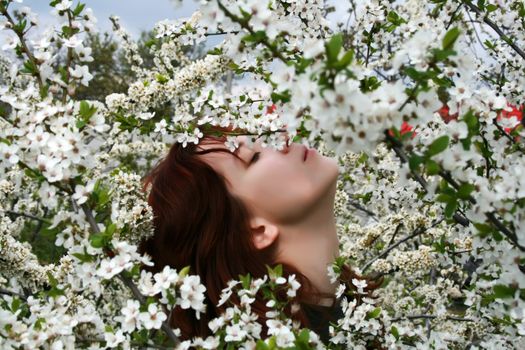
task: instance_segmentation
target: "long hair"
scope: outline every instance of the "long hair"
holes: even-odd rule
[[[226,152],[237,157],[225,148],[212,148],[199,151],[197,145],[189,144],[186,148],[175,142],[166,157],[160,161],[144,179],[144,188],[151,186],[148,201],[154,212],[154,235],[139,246],[140,251],[151,256],[155,266],[143,268],[153,272],[161,271],[166,265],[179,270],[190,265],[190,273],[199,275],[206,288],[206,312],[197,320],[192,310],[173,309],[169,321],[171,326],[179,328],[183,339],[199,336],[204,337],[210,334],[208,324],[211,319],[220,316],[227,306],[217,306],[222,291],[230,280],[237,280],[240,275],[250,274],[254,278],[260,278],[267,274],[267,266],[273,266],[280,263],[277,259],[278,237],[268,248],[258,249],[253,244],[249,222],[250,214],[243,202],[228,190],[225,178],[197,155],[212,152]],[[300,303],[313,300],[320,295],[305,276],[299,272],[296,267],[281,263],[284,277],[294,274],[301,285],[295,300]],[[257,314],[265,332],[267,306],[266,301],[257,297],[252,306],[252,311]],[[305,326],[309,324],[304,313],[300,310],[290,316]],[[202,140],[206,142],[225,142],[225,137],[206,134]],[[347,277],[361,278],[347,269]],[[225,131],[232,130],[218,127],[214,130]],[[371,289],[375,286],[371,281],[367,289]]]

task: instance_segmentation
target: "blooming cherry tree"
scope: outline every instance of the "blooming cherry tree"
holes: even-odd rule
[[[108,94],[104,102],[79,100],[75,92],[79,85],[88,86],[93,77],[86,64],[93,61],[91,48],[84,46],[84,34],[95,31],[97,20],[86,4],[62,0],[49,2],[59,24],[26,36],[38,23],[38,16],[20,1],[0,0],[0,30],[6,33],[0,65],[0,346],[5,349],[145,347],[279,349],[355,348],[518,349],[525,347],[525,158],[523,110],[525,93],[525,5],[519,0],[348,1],[329,6],[321,0],[205,0],[190,18],[157,22],[152,43],[153,68],[145,69],[137,46],[115,16],[110,20],[136,76],[126,93]],[[384,285],[369,297],[366,282],[355,278],[337,288],[344,316],[330,325],[331,342],[324,344],[317,334],[284,315],[286,307],[296,311],[297,280],[273,266],[262,280],[242,275],[224,289],[219,302],[225,312],[208,323],[213,336],[180,341],[180,330],[169,326],[174,308],[192,310],[197,318],[206,310],[206,288],[189,267],[178,271],[169,267],[155,274],[140,268],[152,264],[148,256],[139,255],[136,244],[153,233],[152,214],[140,178],[172,143],[195,144],[215,126],[231,126],[254,139],[261,138],[265,147],[283,148],[289,141],[301,142],[337,158],[341,169],[335,206],[342,255],[328,272],[335,282],[346,263],[360,272],[384,277]],[[251,306],[258,292],[264,293],[269,311],[265,334]],[[224,39],[197,58],[186,47],[205,43],[209,35]],[[39,248],[39,239],[47,236],[52,243],[52,255]],[[349,11],[345,23],[332,23],[332,12]],[[226,133],[228,149],[236,149],[235,132]]]

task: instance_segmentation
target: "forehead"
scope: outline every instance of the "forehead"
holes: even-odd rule
[[[235,181],[245,169],[244,163],[228,150],[223,139],[203,139],[196,147],[201,151],[215,149],[220,149],[224,151],[214,151],[204,154],[196,155],[209,165],[216,171],[225,177],[229,181]],[[235,151],[238,152],[239,148]]]

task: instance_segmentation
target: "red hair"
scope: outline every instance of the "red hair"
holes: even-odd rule
[[[169,321],[172,327],[180,328],[183,340],[198,336],[204,337],[210,334],[208,322],[222,313],[227,306],[217,307],[221,292],[230,280],[238,280],[240,275],[250,274],[254,278],[260,278],[267,274],[267,266],[277,265],[276,252],[278,239],[266,249],[258,249],[254,246],[249,223],[250,213],[241,200],[228,191],[224,177],[218,173],[200,157],[195,155],[221,151],[237,157],[224,147],[198,151],[198,146],[193,144],[183,147],[178,143],[174,143],[165,158],[157,164],[144,180],[144,189],[151,185],[148,201],[154,212],[154,235],[140,244],[140,251],[151,256],[155,266],[143,268],[153,272],[159,272],[167,265],[178,270],[190,265],[190,273],[199,275],[206,288],[206,312],[197,320],[192,310],[183,310],[179,308],[173,310]],[[295,274],[302,287],[298,291],[297,302],[311,301],[320,296],[305,276],[292,266],[283,264],[283,277]],[[252,305],[252,311],[257,314],[264,331],[266,326],[266,301],[260,297]],[[293,317],[301,322],[304,326],[308,326],[308,320],[300,309]],[[225,137],[205,135],[203,140],[215,142],[225,141]],[[349,270],[350,278],[361,278]],[[215,130],[228,131],[217,127]]]

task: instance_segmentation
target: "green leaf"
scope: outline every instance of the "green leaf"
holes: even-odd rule
[[[433,48],[431,51],[436,61],[445,61],[448,57],[456,55],[458,53],[454,50],[450,49],[441,49]]]
[[[485,0],[478,0],[477,2],[477,6],[482,10],[484,10],[485,6]]]
[[[398,330],[395,326],[391,326],[390,332],[396,339],[397,340],[398,340],[400,335],[399,336],[399,332]]]
[[[437,252],[441,253],[445,253],[446,251],[446,249],[447,243],[445,239],[445,235],[442,235],[439,241],[437,241],[433,242],[432,246],[434,247]]]
[[[458,195],[459,198],[464,199],[466,200],[470,198],[470,194],[475,188],[475,186],[471,184],[467,183],[465,183],[461,185],[457,191]]]
[[[99,234],[94,234],[90,236],[90,241],[92,246],[96,248],[100,248],[104,247],[107,243],[108,241],[106,236],[102,233],[97,233]]]
[[[169,80],[170,79],[165,76],[161,74],[157,74],[156,76],[156,80],[160,83],[163,84],[169,81]]]
[[[308,329],[302,329],[298,336],[297,335],[295,340],[294,345],[296,345],[297,350],[310,350],[311,348],[309,345],[310,334]]]
[[[79,253],[73,253],[72,255],[74,256],[82,262],[92,262],[94,259],[91,255],[87,254]]]
[[[250,274],[245,274],[247,275],[240,275],[239,278],[244,289],[249,289],[251,282],[251,278]]]
[[[381,309],[380,307],[376,307],[375,309],[367,313],[366,319],[372,319],[376,318],[380,315],[381,311]]]
[[[190,266],[187,266],[185,267],[179,272],[179,276],[182,278],[188,275],[188,274],[190,270]]]
[[[47,271],[47,273],[46,273],[50,284],[53,288],[54,287],[58,284],[58,280],[55,278],[51,272]]]
[[[460,32],[460,30],[456,27],[454,27],[449,30],[445,35],[443,39],[442,45],[444,50],[446,50],[451,49],[459,36]]]
[[[409,159],[409,168],[413,171],[419,170],[418,169],[420,164],[423,163],[424,159],[423,157],[416,155],[412,155]]]
[[[374,76],[369,76],[371,77],[366,77],[361,80],[360,83],[360,90],[363,92],[368,92],[376,90],[377,88],[381,86],[381,81],[380,81]]]
[[[426,152],[426,157],[431,157],[435,155],[440,153],[446,149],[449,143],[449,137],[446,135],[440,137],[433,141]]]
[[[113,235],[116,230],[117,227],[115,223],[111,223],[106,229],[104,233],[104,234],[110,238],[112,238]]]
[[[78,3],[74,10],[73,11],[73,15],[75,16],[79,16],[80,14],[83,10],[85,6],[85,4]]]
[[[269,345],[264,342],[263,340],[259,339],[256,344],[256,350],[270,350],[270,349]]]
[[[339,51],[340,53],[343,43],[343,38],[341,34],[335,34],[326,44],[326,49],[327,61],[329,65],[332,65],[336,63],[338,59]]]
[[[81,101],[80,104],[79,113],[82,119],[87,123],[92,116],[94,115],[97,110],[97,108],[93,106],[90,106],[88,102],[86,101]]]
[[[449,201],[445,208],[444,213],[447,218],[450,218],[455,213],[458,204],[456,199]]]
[[[448,203],[454,200],[456,198],[447,194],[442,193],[438,195],[435,200],[438,202],[447,203]]]
[[[16,312],[19,308],[21,304],[21,300],[19,298],[15,297],[14,297],[11,304],[11,310],[14,312]]]
[[[425,165],[427,172],[428,175],[434,175],[438,174],[441,169],[441,168],[438,163],[430,159],[428,159],[425,164]]]
[[[25,68],[21,69],[22,74],[23,73],[34,75],[38,74],[38,69],[34,64],[32,61],[29,60],[24,62],[23,67]]]
[[[363,151],[358,159],[358,164],[365,164],[369,158],[368,154],[364,152]]]
[[[488,4],[486,7],[487,14],[488,13],[493,12],[497,10],[498,8],[498,6],[494,4]]]
[[[354,53],[353,50],[348,50],[343,56],[333,67],[339,70],[346,68],[352,61],[354,57]]]
[[[463,120],[467,125],[470,133],[477,133],[479,130],[479,123],[478,119],[470,109],[463,117]]]
[[[264,31],[258,31],[252,34],[249,34],[245,36],[241,39],[242,41],[247,42],[258,43],[262,41],[266,38],[266,32]]]
[[[500,299],[510,298],[514,296],[516,289],[506,285],[495,285],[493,288],[496,298],[502,298]]]
[[[83,120],[76,120],[76,124],[75,125],[78,129],[82,129],[87,123]]]

